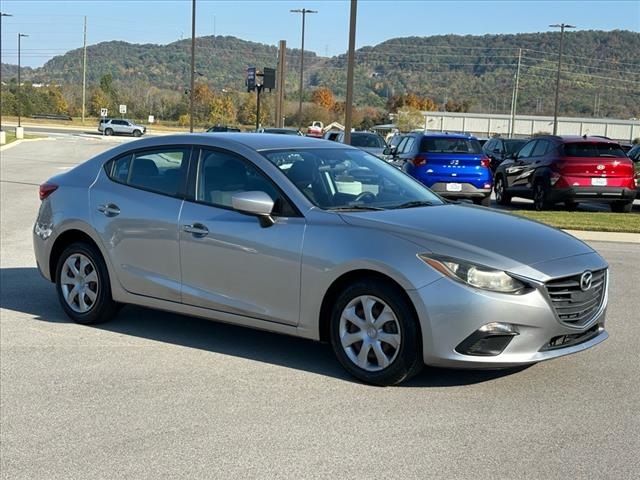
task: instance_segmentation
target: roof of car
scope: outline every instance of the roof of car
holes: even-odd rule
[[[546,136],[535,137],[530,140],[539,139],[548,139],[562,142],[581,143],[591,143],[595,142],[602,143],[608,143],[619,144],[619,142],[610,139],[605,137],[599,136],[589,136],[585,135],[581,136],[577,135],[562,135],[558,136],[550,135],[544,135]]]
[[[478,139],[474,136],[469,134],[458,133],[438,132],[415,132],[424,137],[435,138],[449,138],[470,139]]]
[[[164,145],[168,143],[195,144],[222,146],[243,145],[257,151],[263,150],[317,148],[354,148],[346,145],[337,146],[335,142],[316,138],[300,136],[249,132],[244,133],[232,132],[219,132],[214,134],[203,132],[191,134],[187,133],[153,137],[137,141],[139,146],[145,147],[147,143],[151,146]]]

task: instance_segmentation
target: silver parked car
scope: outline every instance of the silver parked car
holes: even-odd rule
[[[608,338],[604,328],[608,281],[607,264],[593,249],[565,233],[532,221],[470,205],[447,203],[409,176],[362,150],[328,141],[285,135],[219,133],[155,137],[116,147],[44,183],[40,188],[41,204],[33,235],[37,263],[44,277],[55,282],[62,307],[72,319],[84,325],[104,321],[116,314],[118,304],[135,304],[329,342],[341,364],[358,379],[378,385],[394,385],[419,372],[424,364],[451,367],[496,368],[530,364],[585,350]],[[491,232],[500,232],[500,243]]]
[[[98,131],[106,135],[123,134],[132,135],[135,137],[141,137],[146,131],[146,127],[135,123],[125,119],[113,119],[108,118],[104,119],[101,119],[98,126]]]

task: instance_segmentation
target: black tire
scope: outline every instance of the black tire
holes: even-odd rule
[[[534,184],[533,193],[534,208],[538,211],[546,210],[550,208],[550,204],[548,198],[548,189],[543,182],[540,181]]]
[[[388,386],[395,385],[419,373],[424,365],[422,354],[422,342],[418,320],[411,306],[396,286],[388,282],[377,280],[366,280],[362,279],[349,286],[338,296],[331,314],[330,335],[331,344],[335,354],[342,366],[351,374],[358,379],[366,383],[382,386]],[[362,296],[369,296],[376,297],[386,304],[392,311],[395,316],[392,327],[398,328],[401,340],[397,349],[392,349],[394,357],[390,362],[388,366],[377,371],[369,371],[360,367],[349,357],[342,344],[340,336],[340,328],[342,313],[349,304]],[[372,349],[367,352],[375,358],[375,353]],[[380,327],[387,327],[387,323]]]
[[[114,133],[113,129],[109,128],[105,129],[105,135],[110,136],[112,136]]]
[[[488,197],[480,198],[474,198],[473,201],[474,204],[479,205],[486,207],[490,207],[491,203],[491,199],[490,196],[486,196]]]
[[[120,306],[118,303],[113,301],[111,293],[109,277],[106,265],[100,253],[95,246],[85,243],[80,242],[69,245],[60,256],[56,268],[56,273],[55,277],[57,294],[61,305],[65,312],[74,322],[87,325],[101,323],[111,319],[117,312]],[[95,267],[95,272],[97,276],[95,300],[86,312],[78,312],[71,307],[65,298],[62,276],[65,263],[69,258],[77,255],[81,255],[87,258],[91,263],[90,267]]]
[[[511,196],[507,193],[506,186],[503,175],[499,175],[496,177],[494,190],[496,197],[496,204],[503,206],[507,206],[511,204]]]
[[[629,213],[632,211],[633,205],[633,201],[628,202],[624,202],[620,201],[621,202],[615,202],[611,203],[610,207],[612,211],[612,212],[619,213]]]
[[[133,132],[133,136],[136,137],[141,137],[142,133],[140,130],[134,130]]]

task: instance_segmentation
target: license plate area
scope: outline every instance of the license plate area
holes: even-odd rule
[[[446,186],[446,191],[451,192],[458,192],[462,191],[462,184],[460,183],[447,183]]]
[[[607,179],[605,178],[592,178],[591,181],[591,185],[596,186],[606,186],[607,184]]]

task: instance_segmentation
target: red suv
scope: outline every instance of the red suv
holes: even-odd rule
[[[588,201],[609,203],[613,212],[630,212],[636,192],[635,188],[633,163],[625,154],[617,142],[597,137],[579,136],[542,136],[529,141],[511,158],[504,161],[496,170],[494,188],[497,204],[508,205],[512,197],[516,196],[533,199],[536,210],[544,210],[559,202],[564,202],[568,208],[575,208],[579,202]]]

